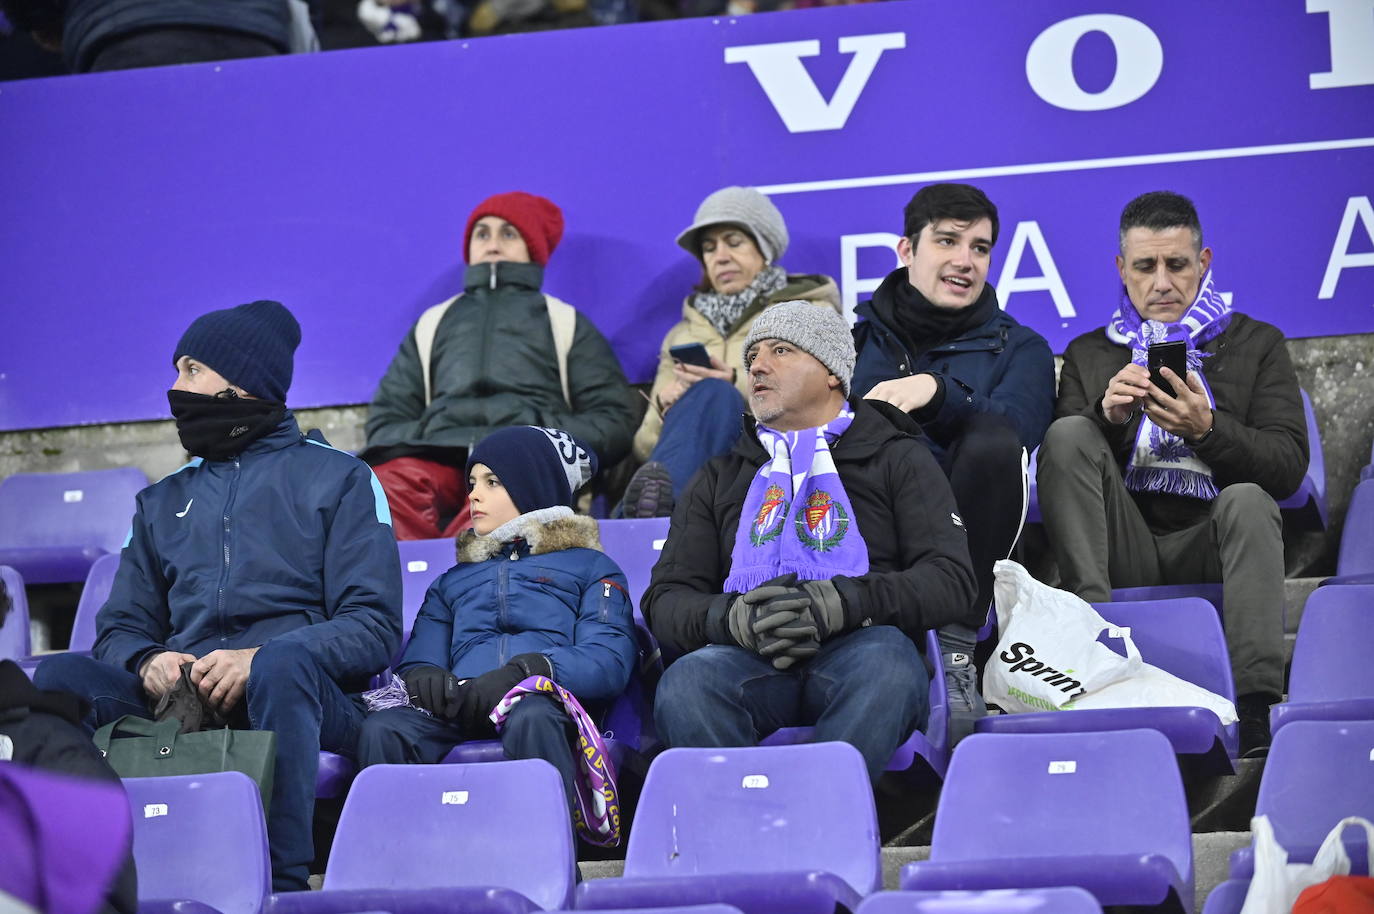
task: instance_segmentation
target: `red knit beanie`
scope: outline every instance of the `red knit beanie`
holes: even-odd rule
[[[544,197],[518,191],[493,195],[481,203],[472,211],[466,225],[463,248],[465,261],[469,255],[472,232],[477,221],[486,216],[497,216],[515,226],[526,243],[532,261],[542,266],[547,264],[548,259],[561,239],[564,228],[563,214],[556,205]]]

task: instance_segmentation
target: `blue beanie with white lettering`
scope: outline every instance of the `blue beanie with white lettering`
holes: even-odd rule
[[[496,475],[521,514],[555,506],[571,506],[576,492],[592,478],[598,466],[596,455],[567,432],[559,429],[531,426],[515,426],[494,432],[483,439],[470,452],[466,469],[469,475],[474,465],[483,464]]]

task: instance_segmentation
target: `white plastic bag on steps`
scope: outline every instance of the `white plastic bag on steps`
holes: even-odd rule
[[[1374,824],[1365,818],[1354,816],[1343,819],[1327,835],[1310,864],[1288,863],[1288,854],[1278,843],[1267,815],[1252,818],[1254,873],[1240,914],[1290,914],[1299,895],[1305,888],[1322,883],[1333,876],[1350,874],[1351,861],[1340,837],[1348,825],[1363,828],[1368,846],[1370,873],[1374,874]]]

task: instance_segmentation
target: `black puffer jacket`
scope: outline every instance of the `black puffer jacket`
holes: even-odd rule
[[[870,571],[862,576],[833,578],[849,613],[875,624],[894,625],[918,641],[926,630],[956,621],[979,625],[971,608],[976,592],[965,533],[948,482],[921,437],[918,426],[905,414],[886,403],[854,400],[855,420],[831,451],[869,553]],[[698,474],[674,510],[668,537],[641,606],[655,637],[681,654],[708,644],[707,618],[714,608],[718,613],[736,595],[720,593],[731,566],[731,553],[748,487],[767,456],[754,433],[754,423],[747,419],[745,433],[730,453],[711,460]]]
[[[406,451],[422,452],[427,448],[469,448],[492,430],[514,425],[538,425],[564,429],[595,451],[603,468],[620,460],[628,451],[638,417],[632,407],[632,395],[614,351],[594,325],[579,312],[567,362],[572,411],[565,403],[545,297],[540,290],[545,270],[537,264],[504,262],[469,265],[464,276],[465,293],[446,311],[436,330],[431,358],[433,398],[427,408],[424,402],[424,380],[413,329],[405,338],[373,397],[366,426],[367,447],[362,456],[374,463]]]
[[[1271,325],[1235,312],[1227,329],[1201,348],[1212,356],[1204,360],[1202,371],[1216,399],[1214,431],[1196,448],[1196,455],[1212,469],[1218,489],[1237,483],[1256,483],[1278,500],[1291,495],[1302,482],[1309,457],[1305,415],[1298,384],[1281,330]],[[1101,412],[1101,400],[1112,377],[1131,360],[1130,348],[1109,341],[1102,327],[1075,338],[1066,349],[1055,416],[1085,415],[1097,422],[1124,469],[1142,421],[1140,416],[1121,426],[1109,424]],[[1202,521],[1208,515],[1209,503],[1194,498],[1160,493],[1133,494],[1150,528],[1158,533],[1182,529]]]

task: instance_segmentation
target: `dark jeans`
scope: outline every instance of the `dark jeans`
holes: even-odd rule
[[[967,532],[970,556],[977,584],[976,611],[983,619],[993,600],[994,562],[1009,558],[1023,526],[1027,499],[1026,455],[1014,425],[1008,418],[997,414],[981,413],[970,418],[960,435],[949,444],[942,462]],[[972,631],[962,651],[971,652],[976,631]],[[947,626],[940,633],[944,645],[946,630],[957,626]]]
[[[358,765],[440,763],[452,749],[467,740],[458,722],[434,718],[412,708],[391,708],[368,715],[362,726],[358,746]],[[546,695],[527,695],[514,706],[500,736],[505,756],[511,760],[539,758],[552,763],[562,778],[570,808],[576,808],[575,763],[572,749],[573,727],[561,705]]]
[[[871,779],[880,777],[895,749],[908,737],[912,729],[924,725],[928,710],[928,673],[916,644],[893,626],[871,626],[828,640],[813,659],[783,672],[775,669],[770,661],[738,646],[709,645],[683,656],[669,666],[658,685],[654,713],[659,735],[669,747],[718,747],[751,746],[778,728],[798,726],[814,726],[813,741],[844,741],[856,747],[864,757]]]
[[[319,750],[323,749],[352,757],[363,717],[362,708],[323,671],[304,647],[290,642],[268,642],[253,658],[245,697],[250,728],[276,732],[277,754],[268,826],[274,891],[305,890],[313,855],[312,825]],[[85,656],[59,654],[42,661],[34,676],[37,687],[72,692],[85,697],[94,707],[84,722],[93,730],[126,714],[151,718],[139,677],[123,669]]]
[[[742,429],[741,415],[745,410],[744,399],[734,385],[719,379],[709,378],[694,383],[664,415],[661,434],[648,460],[664,463],[672,480],[674,495],[679,497],[695,473],[711,458],[728,452],[738,439]]]
[[[280,55],[286,52],[263,38],[239,32],[206,28],[182,28],[166,27],[141,31],[111,39],[96,53],[88,68],[89,72],[107,71],[220,60]]]

